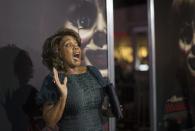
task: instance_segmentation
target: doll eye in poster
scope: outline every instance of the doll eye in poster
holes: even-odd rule
[[[97,7],[92,3],[88,2],[84,1],[86,2],[83,2],[79,4],[77,5],[79,6],[75,6],[71,12],[70,19],[69,18],[70,22],[74,25],[73,26],[77,27],[81,29],[87,29],[91,28],[94,24],[96,19],[97,13],[97,9],[96,9]]]
[[[193,34],[193,29],[192,24],[187,23],[181,28],[179,36],[182,41],[187,44],[190,44],[192,40]]]

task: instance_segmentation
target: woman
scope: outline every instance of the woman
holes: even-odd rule
[[[100,71],[104,78],[108,76],[108,72],[107,67],[108,67],[107,58],[108,49],[107,38],[107,34],[106,13],[106,1],[104,0],[70,0],[72,4],[71,4],[66,0],[66,6],[68,2],[69,3],[69,7],[61,9],[65,12],[68,12],[67,19],[65,19],[64,23],[64,27],[66,28],[70,28],[76,31],[79,30],[79,33],[82,40],[82,46],[83,50],[82,51],[84,56],[84,60],[83,61],[88,65],[95,65]]]
[[[60,31],[54,35],[48,38],[44,44],[42,56],[44,65],[46,65],[52,73],[49,74],[45,79],[42,87],[38,95],[37,99],[38,104],[42,107],[42,115],[45,122],[48,127],[54,127],[57,123],[60,131],[102,131],[101,114],[102,116],[101,110],[104,93],[102,86],[94,76],[94,72],[98,75],[100,74],[95,67],[85,66],[80,66],[81,62],[81,50],[80,48],[81,42],[80,38],[77,33],[70,29],[65,29]],[[91,74],[90,70],[94,70]]]

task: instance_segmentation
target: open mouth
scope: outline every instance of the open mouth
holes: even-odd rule
[[[96,51],[92,50],[87,50],[86,52],[86,56],[89,60],[89,61],[91,64],[96,66],[97,68],[102,69],[107,69],[107,64],[108,66],[107,62],[107,58],[108,56],[107,54],[107,50],[94,50]]]
[[[73,55],[73,59],[76,60],[80,60],[80,53],[74,53]]]

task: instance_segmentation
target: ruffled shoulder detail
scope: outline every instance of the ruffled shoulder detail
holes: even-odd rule
[[[60,95],[56,85],[53,82],[53,78],[51,74],[50,74],[46,76],[44,80],[40,90],[37,94],[36,97],[36,101],[37,105],[41,106],[46,102],[53,104],[57,102],[59,98],[59,94]]]
[[[93,76],[94,77],[95,77],[98,82],[101,86],[101,87],[105,87],[108,83],[108,79],[104,78],[103,77],[99,70],[94,66],[87,66],[88,70]]]

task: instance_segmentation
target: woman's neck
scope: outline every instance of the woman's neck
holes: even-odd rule
[[[69,75],[74,74],[78,74],[86,72],[86,69],[88,68],[81,66],[76,66],[78,67],[75,67],[71,68],[73,67],[66,68],[65,73],[65,74]]]
[[[73,67],[69,67],[65,69],[65,73],[70,75],[71,74],[77,74],[78,72],[76,67],[72,68]]]

